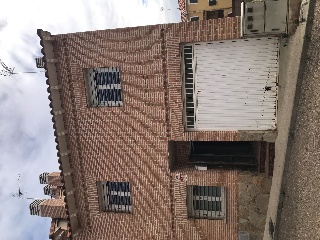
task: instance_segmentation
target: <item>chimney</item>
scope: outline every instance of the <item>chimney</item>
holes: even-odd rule
[[[44,190],[44,194],[47,195],[52,196],[53,195],[52,192],[52,186],[50,185],[45,185],[43,189]]]
[[[40,204],[44,201],[46,200],[44,199],[38,199],[34,201],[30,204],[29,208],[30,210],[30,214],[32,215],[36,215],[40,216],[41,215],[40,208]]]
[[[40,184],[48,184],[48,177],[46,177],[50,174],[47,172],[45,172],[39,175]]]
[[[29,209],[30,207],[30,214],[33,215],[37,215],[42,217],[59,218],[66,219],[67,217],[65,207],[65,203],[63,199],[43,199],[41,200],[36,200],[30,204]]]
[[[44,62],[42,58],[35,58],[36,63],[36,67],[39,68],[44,68]]]
[[[61,186],[46,185],[45,187],[44,185],[43,191],[44,189],[44,194],[53,197],[51,198],[55,198],[58,199],[63,198],[63,191]]]
[[[53,172],[49,174],[48,173],[47,180],[48,181],[47,184],[54,186],[63,186],[61,179],[60,173],[58,172]]]

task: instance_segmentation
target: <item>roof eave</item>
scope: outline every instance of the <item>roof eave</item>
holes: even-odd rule
[[[57,61],[54,54],[53,42],[55,41],[55,37],[49,32],[38,29],[37,33],[40,38],[41,51],[43,56],[45,75],[47,79],[46,82],[48,86],[47,90],[49,94],[50,106],[51,110],[55,139],[59,164],[59,169],[61,170],[61,174],[63,186],[64,198],[66,209],[68,223],[71,234],[78,232],[80,229],[77,215],[78,211],[76,206],[75,195],[74,197],[75,190],[72,179],[72,174],[73,170],[70,163],[69,157],[70,151],[67,142],[67,130],[64,123],[65,119],[65,112],[62,107],[60,94],[61,85],[59,84],[56,65]]]

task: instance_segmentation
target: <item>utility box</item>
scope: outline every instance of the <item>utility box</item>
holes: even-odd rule
[[[241,5],[241,36],[264,35],[276,34],[280,34],[287,33],[287,1],[283,0],[273,1],[275,0],[268,0],[264,1],[242,2]]]
[[[238,240],[250,240],[250,236],[248,232],[239,232],[239,235]]]

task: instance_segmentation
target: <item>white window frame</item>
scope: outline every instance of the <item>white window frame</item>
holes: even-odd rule
[[[196,3],[191,3],[190,0],[188,0],[189,2],[189,4],[198,4],[198,0],[197,1]]]
[[[120,182],[104,181],[102,182],[98,182],[97,185],[98,185],[99,201],[100,210],[106,212],[114,212],[131,213],[132,211],[131,186],[129,182]],[[115,196],[124,197],[129,197],[130,201],[129,204],[110,204],[110,198]],[[110,186],[112,184],[116,185],[118,184],[122,184],[124,183],[129,186],[128,187],[128,191],[113,191]]]
[[[198,16],[191,16],[190,19],[191,22],[193,18],[197,18],[198,19],[193,21],[199,21],[200,19],[200,17]]]
[[[123,96],[122,92],[121,83],[120,72],[118,67],[104,67],[100,68],[96,68],[86,69],[85,70],[86,91],[88,104],[91,107],[101,107],[123,106],[123,100],[122,102]],[[110,81],[117,82],[118,83],[110,83],[99,80],[95,80],[94,77],[95,73],[99,73],[101,77],[104,74],[115,74],[117,77]],[[100,98],[111,98],[107,95],[107,91],[100,91],[102,90],[109,90],[108,92],[112,94],[112,97],[116,100],[100,100]]]
[[[191,218],[195,218],[214,219],[225,219],[226,213],[226,189],[225,187],[217,186],[204,186],[188,185],[187,188],[187,205],[188,217]],[[203,210],[195,209],[194,204],[195,201],[203,201],[211,202],[220,202],[221,209],[220,210],[222,211],[212,210],[213,211],[207,210]],[[194,188],[198,188],[204,187],[209,188],[219,188],[221,192],[221,196],[210,196],[203,194],[205,195],[194,195]]]

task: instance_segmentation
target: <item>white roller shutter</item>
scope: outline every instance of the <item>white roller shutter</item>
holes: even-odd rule
[[[277,88],[278,64],[278,47],[279,41],[277,37],[267,38],[257,38],[230,40],[190,44],[184,46],[184,49],[192,47],[192,63],[185,64],[183,69],[185,81],[184,85],[185,125],[187,130],[271,130],[276,128]],[[194,124],[188,124],[188,120],[193,113],[194,119]],[[188,104],[191,100],[186,97],[192,95],[192,104]],[[190,78],[192,76],[193,85],[186,77]],[[194,109],[194,113],[190,112],[190,106]],[[188,89],[193,86],[192,94]],[[190,49],[187,55],[190,59]],[[191,71],[187,70],[191,67]],[[192,73],[188,75],[187,72]]]

